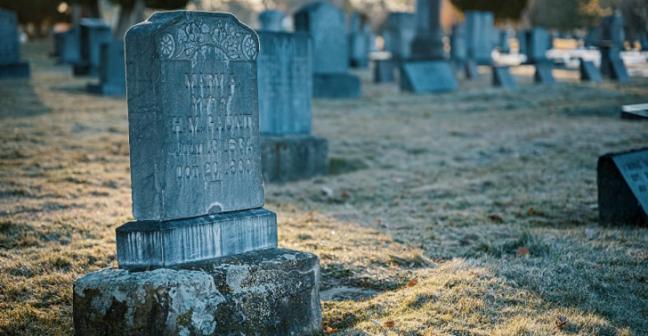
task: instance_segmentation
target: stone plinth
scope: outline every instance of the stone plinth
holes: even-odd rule
[[[411,46],[412,59],[424,60],[445,59],[445,54],[443,47],[443,31],[441,27],[441,10],[442,0],[416,0],[416,15],[417,29],[416,34]]]
[[[62,39],[62,43],[59,56],[59,62],[65,64],[76,64],[80,62],[80,32],[79,28],[72,28],[65,32]]]
[[[538,63],[542,63],[547,61],[546,52],[551,48],[552,40],[552,36],[543,28],[536,27],[526,32],[526,47],[527,63],[532,64]]]
[[[328,168],[327,158],[328,154],[328,143],[326,139],[321,138],[310,135],[295,135],[273,136],[262,135],[261,151],[263,167],[264,179],[269,182],[285,182],[308,178],[320,175],[326,175]]]
[[[580,78],[583,81],[589,81],[597,83],[602,81],[602,76],[600,71],[592,61],[588,61],[583,59],[581,59],[579,64]]]
[[[493,41],[494,17],[492,12],[474,11],[466,11],[465,13],[466,37],[468,58],[472,59],[479,64],[488,65],[492,63],[491,53],[493,49]]]
[[[124,224],[117,229],[117,257],[120,268],[141,269],[161,267],[168,267],[191,262],[242,253],[259,249],[273,248],[277,246],[277,235],[276,214],[262,208],[224,213],[190,218],[164,221],[135,221]]]
[[[111,41],[113,42],[103,43],[101,47],[101,59],[99,69],[99,83],[88,85],[87,90],[92,93],[110,96],[124,96],[126,91],[125,74],[124,49],[123,41]]]
[[[187,265],[173,269],[158,269],[153,271],[135,272],[119,269],[106,269],[83,276],[75,282],[73,297],[75,334],[84,336],[103,335],[272,335],[280,336],[293,335],[318,335],[321,331],[321,309],[319,299],[319,260],[315,255],[284,249],[269,249]]]
[[[11,11],[0,9],[0,79],[7,78],[28,78],[30,75],[30,68],[29,64],[20,60],[20,46],[18,36],[18,23],[16,13]]]
[[[458,84],[451,66],[448,61],[418,61],[416,62],[409,62],[402,64],[400,74],[400,84],[401,90],[416,93],[436,93],[452,91],[458,89]]]
[[[510,71],[510,67],[506,66],[492,66],[492,84],[496,87],[500,87],[508,89],[512,89],[517,86],[516,82]]]

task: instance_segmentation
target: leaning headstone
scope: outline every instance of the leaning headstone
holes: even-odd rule
[[[265,31],[280,32],[285,30],[283,23],[285,18],[285,14],[281,11],[277,10],[266,10],[261,12],[258,17],[260,24],[260,30]]]
[[[543,63],[547,61],[547,52],[551,47],[552,36],[544,29],[539,27],[535,27],[528,31],[526,35],[527,59],[527,63],[532,64],[539,63]]]
[[[369,54],[371,47],[371,38],[370,31],[371,29],[359,13],[355,12],[351,15],[350,22],[350,32],[348,33],[349,53],[349,63],[351,67],[360,68],[366,68],[369,64]]]
[[[506,66],[492,66],[492,82],[493,86],[498,87],[509,89],[514,89],[517,85],[515,80],[510,71],[510,67]]]
[[[648,121],[648,102],[643,104],[623,105],[621,111],[621,118],[631,120],[641,120]]]
[[[74,65],[79,63],[81,58],[80,53],[80,30],[78,27],[74,27],[65,32],[62,39],[62,43],[59,56],[59,62],[61,63]]]
[[[396,62],[393,58],[385,57],[381,58],[374,59],[374,83],[390,83],[395,81]]]
[[[600,224],[615,224],[648,225],[648,148],[625,152],[607,154],[599,157],[597,168],[598,200],[599,216]]]
[[[17,17],[15,13],[11,11],[0,9],[0,79],[5,78],[28,78],[30,75],[30,68],[29,63],[20,60],[20,47],[17,23]]]
[[[123,96],[126,92],[125,73],[124,50],[124,46],[122,41],[112,41],[101,44],[101,50],[99,70],[99,83],[95,84],[88,84],[87,90],[92,93],[109,96]]]
[[[311,65],[311,46],[308,35],[304,33],[284,33],[260,32],[259,37],[261,50],[257,60],[258,68],[259,108],[261,139],[261,152],[264,179],[269,182],[287,182],[325,174],[327,170],[327,162],[328,142],[324,139],[311,135],[311,88],[312,84]]]
[[[385,50],[391,53],[392,57],[397,61],[409,59],[411,55],[411,45],[416,33],[416,21],[414,13],[398,12],[393,12],[389,13],[382,27],[382,35],[384,40]]]
[[[80,26],[80,61],[74,65],[73,71],[76,76],[89,75],[94,76],[98,74],[101,54],[101,45],[112,40],[111,28],[100,19],[81,19]]]
[[[154,14],[146,21],[131,28],[125,37],[128,96],[131,169],[134,221],[117,228],[117,258],[119,269],[106,269],[83,276],[74,282],[73,303],[75,333],[82,335],[135,335],[145,333],[165,335],[315,335],[321,331],[321,313],[319,299],[319,259],[312,254],[277,248],[276,215],[262,207],[264,201],[260,157],[256,59],[259,47],[256,33],[228,13],[174,11]]]
[[[602,76],[599,70],[596,66],[592,61],[588,61],[584,59],[580,59],[579,72],[580,70],[580,79],[583,81],[589,81],[597,83],[602,82]]]
[[[474,60],[479,64],[488,65],[492,64],[492,59],[491,55],[493,48],[492,38],[494,27],[494,17],[492,12],[474,11],[465,11],[466,22],[465,23],[466,27],[467,45],[468,57]]]
[[[544,62],[539,62],[535,64],[534,82],[540,84],[554,84],[555,80],[553,76],[553,65],[549,60]]]
[[[402,90],[417,93],[437,93],[457,90],[458,85],[451,66],[447,61],[414,61],[412,62],[407,62],[401,65],[400,86]]]
[[[302,7],[294,16],[295,31],[307,32],[311,36],[313,48],[313,59],[312,63],[313,73],[313,96],[320,98],[352,98],[360,96],[360,81],[358,77],[348,73],[348,48],[343,13],[337,8],[326,2],[315,2]]]

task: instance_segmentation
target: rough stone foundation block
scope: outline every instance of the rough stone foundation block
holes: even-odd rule
[[[30,67],[29,63],[25,62],[19,62],[21,63],[5,64],[0,64],[0,78],[30,78]]]
[[[313,78],[313,97],[320,98],[355,98],[360,96],[361,92],[361,86],[360,79],[354,75],[346,73],[332,73],[328,74],[315,74]]]
[[[161,267],[166,267],[256,250],[277,247],[277,234],[276,215],[272,212],[262,208],[209,215],[184,219],[160,221],[135,221],[127,223],[117,229],[117,258],[120,267],[130,269],[149,269]]]
[[[328,149],[328,143],[326,139],[321,138],[310,135],[293,135],[275,136],[263,135],[261,142],[262,163],[264,179],[269,182],[285,182],[308,178],[319,175],[325,175],[328,169],[327,161]]]
[[[74,282],[73,309],[75,334],[87,336],[100,335],[150,335],[154,336],[171,335],[271,335],[282,336],[315,335],[321,333],[321,310],[319,298],[319,261],[316,255],[285,249],[267,249],[199,263],[185,265],[180,268],[138,272],[133,272],[121,269],[106,269],[85,275]]]

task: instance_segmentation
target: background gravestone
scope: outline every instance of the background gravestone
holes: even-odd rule
[[[80,59],[78,63],[74,65],[74,75],[80,76],[85,75],[95,76],[98,74],[101,58],[101,44],[112,41],[112,35],[110,27],[101,20],[99,19],[81,19],[80,26]]]
[[[554,84],[555,82],[553,75],[553,65],[550,61],[541,62],[535,63],[534,68],[535,66],[534,81],[535,83],[544,84]]]
[[[390,58],[385,57],[383,58],[378,58],[374,59],[374,70],[373,75],[374,83],[390,83],[395,81],[396,61]]]
[[[526,32],[527,63],[532,64],[538,63],[542,63],[547,61],[546,53],[551,47],[552,36],[544,29],[539,27],[535,27],[530,30]]]
[[[492,12],[476,11],[466,11],[465,14],[466,35],[468,58],[472,59],[478,64],[485,65],[489,65],[492,63],[492,59],[491,55],[493,48],[494,17]]]
[[[442,0],[416,0],[416,13],[417,31],[411,47],[412,51],[411,59],[422,60],[433,60],[444,59],[445,55],[443,43],[443,31],[441,27],[441,14]]]
[[[382,27],[382,34],[384,41],[385,50],[391,53],[392,57],[396,60],[400,60],[409,59],[411,55],[411,45],[416,33],[416,19],[414,13],[397,12],[389,13]]]
[[[464,68],[465,78],[469,80],[474,80],[478,78],[479,77],[479,73],[477,64],[473,60],[469,59],[464,64]]]
[[[598,199],[599,219],[602,224],[623,224],[648,225],[648,148],[620,153],[607,154],[599,158],[597,168]]]
[[[312,83],[311,66],[311,47],[308,35],[304,33],[283,33],[261,32],[259,35],[261,51],[257,60],[258,70],[260,129],[262,134],[261,145],[261,152],[264,180],[271,182],[286,182],[326,174],[328,145],[325,139],[311,135],[311,87]]]
[[[349,45],[349,66],[357,68],[367,68],[369,64],[369,53],[371,50],[371,38],[373,38],[370,25],[365,20],[360,13],[355,12],[350,16],[350,21],[348,37]]]
[[[258,17],[260,24],[260,31],[267,31],[280,32],[285,30],[283,23],[285,18],[285,14],[281,11],[277,10],[266,10],[259,13]]]
[[[0,9],[0,79],[5,78],[26,78],[30,76],[30,68],[29,64],[20,60],[20,46],[16,14],[11,11]]]
[[[506,66],[492,66],[492,82],[493,86],[498,87],[509,89],[514,89],[517,85],[515,80],[510,71],[510,67]]]
[[[295,13],[294,18],[295,31],[306,32],[310,34],[313,48],[313,58],[312,65],[314,77],[313,82],[313,96],[324,98],[351,98],[360,96],[360,81],[358,77],[348,73],[348,47],[343,12],[327,2],[314,2],[303,7]]]
[[[125,72],[124,45],[122,41],[113,41],[101,44],[101,49],[99,69],[99,83],[95,84],[88,84],[87,90],[92,93],[110,96],[121,96],[126,93]]]
[[[580,73],[580,79],[583,81],[589,81],[597,83],[602,81],[602,76],[599,70],[593,62],[582,59],[580,59],[579,69]]]
[[[134,221],[117,228],[117,258],[120,269],[106,269],[85,275],[74,282],[74,331],[80,335],[136,335],[145,330],[167,335],[197,334],[220,335],[315,335],[321,331],[321,310],[319,300],[319,260],[312,254],[277,248],[276,215],[263,208],[263,192],[260,165],[256,59],[259,47],[256,33],[229,13],[172,11],[154,14],[146,21],[131,28],[126,35],[129,132]]]
[[[450,40],[451,47],[450,54],[450,59],[456,64],[460,66],[467,58],[466,35],[466,30],[464,24],[453,24]]]
[[[508,54],[511,52],[511,48],[510,43],[511,34],[510,30],[506,29],[502,29],[504,30],[499,31],[498,42],[498,48],[500,52],[504,54]]]
[[[408,91],[415,93],[436,93],[453,91],[458,88],[458,84],[455,78],[453,70],[450,64],[445,61],[425,61],[417,62],[415,61],[402,64],[401,69],[401,90]]]
[[[623,61],[621,57],[621,52],[623,49],[623,43],[625,39],[623,28],[623,17],[619,14],[605,17],[601,22],[599,28],[600,34],[598,43],[601,55],[601,73],[608,78],[624,83],[630,80]]]
[[[61,63],[74,65],[80,63],[80,30],[78,27],[70,28],[70,29],[63,33],[59,57],[59,62]]]

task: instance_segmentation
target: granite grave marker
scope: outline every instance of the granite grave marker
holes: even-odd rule
[[[648,121],[648,104],[644,103],[645,104],[639,104],[623,105],[621,109],[621,118],[631,120],[639,120]]]
[[[534,75],[534,82],[540,84],[554,84],[555,80],[553,76],[553,65],[549,60],[541,62],[534,63],[535,70]]]
[[[602,224],[621,224],[648,225],[648,148],[625,152],[607,154],[599,158],[597,168],[598,199],[599,219]]]
[[[584,59],[580,59],[579,69],[580,75],[580,79],[583,81],[589,81],[597,83],[602,81],[602,76],[599,70],[593,62]]]
[[[460,65],[467,59],[466,34],[465,24],[456,24],[452,26],[452,31],[450,39],[451,48],[450,53],[450,58],[455,64]]]
[[[285,15],[282,11],[276,10],[266,10],[259,13],[258,17],[260,24],[260,30],[265,31],[280,32],[285,30],[283,23],[284,23]]]
[[[510,67],[506,66],[492,66],[492,82],[494,87],[500,87],[508,89],[512,89],[516,88],[517,84],[515,80],[510,71]]]
[[[374,59],[374,69],[373,75],[374,83],[390,83],[395,81],[396,62],[394,59],[387,57],[383,57]]]
[[[16,13],[11,11],[5,10],[0,8],[0,79],[5,78],[26,78],[30,77],[30,68],[29,63],[20,60],[20,45],[18,31],[18,23]]]
[[[312,63],[313,73],[313,96],[320,98],[352,98],[360,96],[360,81],[358,77],[348,73],[348,44],[343,13],[336,7],[326,2],[315,2],[304,6],[294,14],[295,31],[306,32],[310,34],[313,48],[313,59]]]
[[[437,93],[457,90],[458,85],[451,66],[447,61],[415,61],[413,62],[407,62],[401,65],[401,90],[408,91],[415,93]]]
[[[154,14],[146,21],[132,27],[125,37],[128,96],[128,110],[134,221],[117,228],[117,259],[120,269],[106,269],[86,275],[75,281],[73,302],[75,332],[82,335],[121,335],[140,334],[142,330],[153,330],[160,334],[251,335],[317,335],[321,330],[321,310],[319,300],[319,260],[312,254],[277,248],[276,215],[263,208],[257,86],[257,57],[259,45],[256,33],[228,13],[171,11]]]
[[[301,179],[323,174],[327,172],[327,160],[328,144],[325,139],[311,135],[311,88],[312,84],[311,65],[311,46],[308,35],[304,33],[284,33],[262,32],[259,35],[261,50],[257,60],[258,65],[259,107],[261,137],[261,153],[264,180],[271,182],[283,182]]]
[[[417,27],[416,34],[411,47],[412,59],[419,60],[438,60],[446,58],[443,46],[443,31],[441,27],[441,16],[442,0],[416,0],[416,19]]]
[[[491,54],[494,46],[492,42],[494,27],[494,18],[492,12],[478,11],[466,11],[465,14],[466,35],[468,58],[472,59],[479,64],[488,65],[492,64],[492,58]]]
[[[110,27],[100,19],[94,19],[86,18],[81,20],[80,25],[80,59],[78,63],[74,65],[73,71],[75,75],[79,76],[88,75],[95,76],[98,74],[101,58],[101,44],[112,41],[112,33]]]
[[[99,83],[88,84],[87,90],[92,93],[110,96],[120,96],[124,95],[126,90],[125,75],[124,45],[122,41],[112,41],[101,44],[101,51],[99,69]]]
[[[388,14],[382,28],[382,33],[386,51],[390,52],[393,58],[398,61],[402,60],[409,59],[411,55],[411,45],[416,33],[416,19],[414,13],[398,12],[392,12]]]

